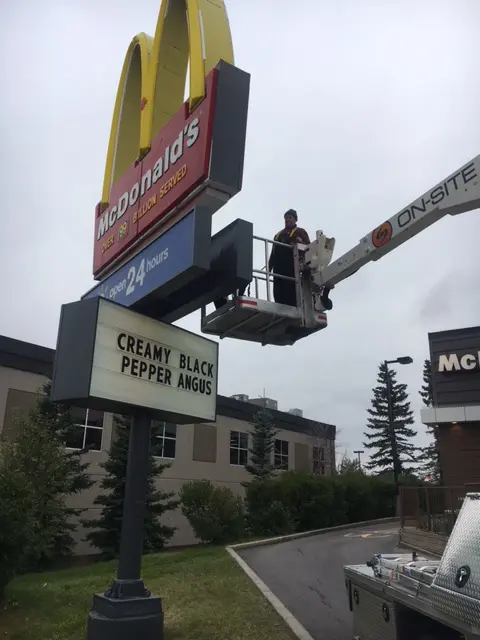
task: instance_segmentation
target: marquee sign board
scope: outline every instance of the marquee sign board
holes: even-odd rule
[[[114,413],[134,413],[141,409],[168,421],[183,423],[215,421],[218,377],[218,344],[195,334],[141,315],[102,297],[98,297],[62,306],[51,392],[52,401]]]

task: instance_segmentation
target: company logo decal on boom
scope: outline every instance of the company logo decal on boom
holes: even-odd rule
[[[391,223],[387,221],[375,229],[372,233],[372,243],[374,247],[378,248],[388,243],[392,237],[393,229]]]
[[[449,197],[464,187],[478,176],[474,162],[470,162],[460,170],[438,185],[407,208],[398,214],[396,221],[399,228],[405,227],[428,211],[435,209],[445,198]]]
[[[140,198],[147,194],[166,172],[181,159],[184,154],[185,148],[191,149],[199,137],[199,119],[195,118],[180,132],[174,142],[166,147],[163,154],[158,158],[153,167],[153,171],[150,169],[143,174],[138,182],[133,185],[130,190],[123,193],[116,204],[101,215],[97,233],[97,241],[105,235],[126,212],[137,204]],[[171,178],[161,188],[158,193],[154,195],[134,213],[134,223],[156,204],[158,197],[162,198],[170,189],[186,175],[187,169],[186,164]]]

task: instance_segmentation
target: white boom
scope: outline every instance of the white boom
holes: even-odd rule
[[[330,289],[353,274],[368,263],[379,259],[448,214],[455,215],[480,208],[480,155],[478,155],[402,210],[361,239],[359,243],[339,258],[330,264],[335,240],[324,236],[322,232],[317,232],[317,238],[306,249],[305,261],[310,268],[314,283],[319,286]]]

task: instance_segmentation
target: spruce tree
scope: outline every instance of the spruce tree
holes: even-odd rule
[[[371,401],[371,407],[367,410],[370,416],[367,421],[367,430],[364,434],[367,440],[362,445],[371,451],[370,456],[370,461],[364,465],[368,470],[394,471],[394,454],[389,422],[387,386],[387,374],[390,378],[392,410],[397,454],[397,472],[398,476],[408,471],[407,464],[415,461],[416,448],[412,441],[417,432],[410,427],[415,422],[408,398],[407,385],[397,382],[395,371],[386,367],[385,363],[381,363],[377,379],[377,385],[373,390],[373,397]]]
[[[115,558],[119,555],[121,529],[131,423],[131,418],[124,416],[114,416],[114,434],[108,459],[101,465],[106,472],[99,486],[103,492],[94,499],[94,506],[102,507],[98,520],[85,522],[85,526],[94,530],[87,532],[86,540],[99,549],[105,558]],[[175,493],[165,492],[156,488],[156,481],[170,464],[158,463],[154,456],[150,453],[149,464],[143,549],[144,554],[161,551],[174,534],[175,528],[162,524],[160,518],[167,511],[176,509],[179,502],[173,499]],[[156,425],[152,423],[152,440],[156,435]]]
[[[92,486],[93,482],[88,471],[88,463],[81,461],[81,451],[66,451],[65,442],[68,434],[75,426],[70,407],[62,404],[53,404],[50,400],[51,383],[49,379],[41,389],[35,407],[26,418],[16,417],[17,429],[13,454],[18,470],[32,479],[33,501],[34,505],[32,515],[33,529],[26,554],[26,566],[32,569],[40,569],[46,567],[54,559],[72,554],[74,544],[73,534],[77,527],[75,522],[81,514],[82,510],[65,506],[67,498]]]
[[[275,443],[275,439],[277,432],[271,412],[262,408],[254,415],[253,419],[251,437],[252,446],[249,450],[250,457],[250,461],[246,468],[248,472],[257,478],[265,478],[271,476],[274,470],[273,458],[273,454]]]
[[[338,473],[342,475],[344,474],[356,472],[359,473],[363,473],[363,472],[358,459],[356,458],[350,458],[345,454],[342,459],[339,465],[338,469]]]
[[[421,470],[423,475],[429,477],[432,482],[437,483],[441,481],[441,474],[439,460],[439,450],[438,433],[434,426],[430,425],[427,428],[427,433],[431,436],[432,440],[428,446],[424,449],[418,461],[422,463]],[[423,402],[427,407],[431,407],[433,403],[432,375],[431,363],[428,359],[424,361],[423,374],[423,383],[419,392]]]
[[[37,406],[30,418],[34,420],[39,417],[48,424],[51,431],[63,446],[68,439],[68,436],[77,428],[72,413],[72,408],[67,405],[59,403],[52,403],[50,399],[51,387],[51,380],[49,379],[44,384],[42,388],[42,392],[39,396],[37,402]],[[86,453],[87,450],[65,450],[65,454],[68,461],[68,481],[67,494],[76,494],[91,487],[94,483],[89,472],[89,463],[82,460],[82,455]],[[74,510],[77,515],[81,514],[81,510]]]

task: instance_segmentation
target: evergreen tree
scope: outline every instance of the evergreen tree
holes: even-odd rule
[[[93,483],[88,472],[88,463],[81,462],[81,451],[66,451],[65,444],[67,434],[75,427],[70,407],[62,404],[53,404],[50,400],[51,381],[47,381],[42,388],[35,407],[26,418],[16,417],[17,429],[13,454],[18,471],[32,479],[33,501],[34,506],[31,515],[33,528],[26,554],[25,565],[32,569],[44,568],[54,558],[71,555],[74,544],[73,534],[76,528],[75,521],[83,510],[66,507],[66,498],[89,488]]]
[[[115,558],[119,555],[121,529],[131,423],[131,419],[124,416],[114,416],[114,431],[109,458],[101,465],[106,472],[99,487],[105,492],[97,496],[94,501],[95,505],[101,507],[101,512],[97,521],[90,521],[83,523],[89,528],[94,529],[86,535],[86,539],[95,547],[100,550],[105,558]],[[179,502],[173,499],[174,494],[156,488],[156,481],[170,465],[158,463],[154,456],[150,454],[149,461],[148,482],[143,549],[144,554],[160,551],[174,534],[176,529],[161,523],[160,518],[167,511],[176,509]],[[155,421],[152,425],[152,440],[156,435],[157,428]]]
[[[387,374],[390,378],[392,410],[397,454],[397,472],[398,476],[408,471],[407,464],[416,461],[415,457],[416,449],[412,441],[417,432],[410,427],[414,422],[413,412],[410,407],[406,384],[400,384],[396,379],[396,372],[382,363],[379,368],[377,380],[377,385],[373,390],[373,397],[371,403],[371,408],[367,410],[370,416],[367,422],[368,431],[364,433],[367,440],[362,445],[371,451],[370,461],[365,464],[366,468],[370,470],[376,469],[382,471],[390,470],[394,471],[394,454],[389,422],[387,384]]]
[[[358,459],[354,458],[350,458],[345,454],[342,458],[338,468],[338,474],[344,474],[348,473],[357,472],[363,473],[360,465]]]
[[[253,429],[251,435],[252,446],[249,450],[250,458],[250,462],[246,467],[247,471],[254,476],[260,478],[270,477],[275,468],[272,460],[275,443],[275,438],[277,433],[271,412],[262,408],[254,416],[252,425]]]
[[[428,446],[424,448],[419,460],[422,464],[421,469],[422,474],[429,477],[431,481],[437,483],[441,481],[441,474],[439,460],[439,450],[438,433],[434,426],[429,425],[426,432],[433,438]],[[423,383],[419,392],[424,404],[429,408],[433,405],[432,373],[430,359],[424,360],[423,375]]]
[[[72,408],[67,405],[59,403],[52,403],[50,399],[51,387],[51,380],[47,380],[42,387],[42,392],[39,396],[37,402],[37,407],[31,415],[31,421],[40,418],[48,424],[51,431],[60,443],[64,446],[69,436],[76,428],[75,420],[72,414]],[[68,471],[68,480],[67,495],[76,494],[89,488],[93,485],[93,481],[89,472],[89,463],[82,461],[82,455],[86,453],[87,450],[65,450],[65,455],[68,461],[67,467]],[[80,514],[82,510],[73,510],[71,513]]]

